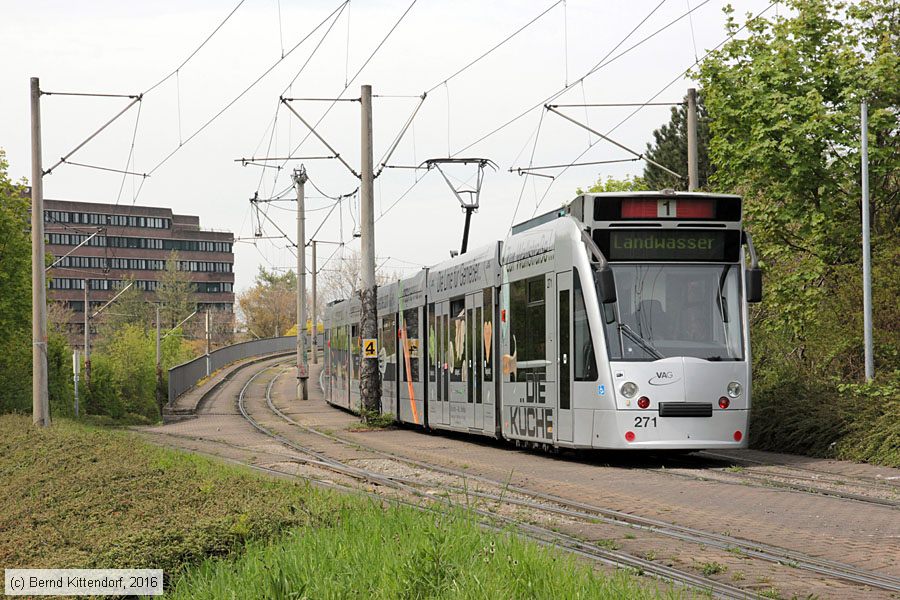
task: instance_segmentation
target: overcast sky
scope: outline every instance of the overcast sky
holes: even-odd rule
[[[579,162],[630,158],[626,152],[596,138],[554,114],[537,109],[483,141],[468,146],[503,123],[581,78],[613,50],[610,62],[554,101],[561,104],[645,102],[677,78],[655,101],[680,101],[692,81],[678,76],[725,37],[722,0],[634,0],[627,2],[568,0],[553,7],[553,1],[418,1],[342,96],[358,99],[360,84],[371,84],[377,96],[374,102],[375,161],[379,161],[424,92],[433,88],[389,163],[405,166],[448,155],[491,158],[500,168],[485,175],[480,211],[473,218],[470,248],[506,236],[518,203],[517,222],[571,200],[577,187],[590,185],[598,176],[640,174],[644,164],[633,162],[542,171],[558,178],[521,177],[509,168],[569,164],[585,151]],[[288,55],[245,95],[144,179],[64,164],[44,179],[46,198],[170,207],[180,213],[199,215],[202,227],[233,231],[237,238],[252,238],[256,224],[248,200],[256,191],[264,199],[289,187],[292,161],[282,171],[242,165],[234,159],[252,156],[290,156],[307,131],[282,105],[273,128],[279,96],[336,98],[411,3],[407,0],[354,0],[344,7],[337,1],[245,0],[231,18],[186,65],[70,159],[82,163],[124,170],[135,138],[130,172],[147,173],[282,57]],[[30,174],[29,77],[38,76],[45,91],[132,94],[145,92],[181,64],[233,9],[238,0],[126,2],[111,0],[15,0],[4,3],[0,32],[0,81],[0,147],[5,148],[14,180]],[[460,244],[464,215],[439,173],[387,168],[375,182],[376,251],[385,267],[407,274],[444,259]],[[45,169],[128,104],[127,98],[42,97],[44,165]],[[336,103],[317,130],[358,172],[361,123],[358,102]],[[236,289],[248,288],[259,265],[289,268],[295,261],[284,239],[235,244]],[[656,128],[668,120],[668,107],[646,107],[616,128],[610,137],[640,152]],[[353,191],[359,182],[338,160],[304,160],[312,182],[331,197]],[[352,237],[359,204],[345,200],[322,227],[317,238],[359,248]],[[560,109],[605,133],[631,114],[634,108]],[[308,233],[316,230],[333,202],[307,187]],[[269,204],[268,215],[293,237],[295,230],[292,202]],[[496,51],[445,84],[448,77],[549,8],[543,16]],[[292,104],[309,123],[318,121],[330,103],[298,102]],[[329,151],[311,136],[293,156],[321,156]],[[733,1],[739,15],[764,9],[769,2]],[[693,8],[694,12],[622,56],[615,57]],[[475,174],[475,168],[454,167],[450,174],[466,182]],[[322,245],[318,264],[323,265],[337,246]],[[264,220],[263,235],[278,235],[276,229]],[[629,37],[625,37],[652,11],[652,15]]]

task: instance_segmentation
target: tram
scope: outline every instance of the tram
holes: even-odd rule
[[[747,304],[761,301],[761,275],[750,235],[742,229],[740,196],[667,191],[585,194],[563,207],[514,226],[510,236],[379,288],[377,304],[377,358],[365,358],[360,332],[359,297],[331,303],[326,310],[324,389],[328,403],[353,411],[360,410],[359,380],[361,360],[377,360],[382,382],[380,411],[403,423],[505,439],[520,445],[549,448],[684,450],[746,447],[751,401],[751,353]]]

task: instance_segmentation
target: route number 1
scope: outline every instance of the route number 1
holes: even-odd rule
[[[363,354],[364,358],[377,358],[378,356],[377,339],[367,338],[363,340]]]
[[[664,199],[658,200],[657,209],[657,215],[659,218],[672,217],[677,217],[677,201],[674,199]]]

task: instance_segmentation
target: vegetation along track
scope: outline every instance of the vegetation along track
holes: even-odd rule
[[[900,591],[900,578],[876,573],[847,564],[811,556],[779,547],[612,510],[512,485],[496,480],[376,449],[300,423],[288,416],[273,403],[271,390],[280,373],[270,380],[266,388],[265,400],[270,411],[286,423],[324,440],[365,451],[417,469],[453,477],[465,482],[476,481],[502,491],[498,494],[475,491],[464,486],[440,484],[446,494],[461,494],[581,521],[598,522],[627,527],[733,553],[798,569],[857,584],[894,592]],[[316,452],[262,426],[242,409],[242,414],[261,431],[296,450],[309,454],[346,474],[352,470],[357,478],[422,496],[422,485],[434,488],[436,482],[386,475],[370,469],[359,469]],[[615,564],[628,566],[691,585],[698,584],[661,571],[662,565],[597,547],[593,550],[601,550],[606,562],[613,560]],[[531,537],[539,537],[538,533],[564,547],[574,550],[571,546],[586,542],[535,525],[518,522],[519,529],[538,528],[530,532]],[[727,585],[732,591],[722,591],[723,595],[734,594],[736,589]],[[709,587],[711,580],[705,579],[703,585]],[[695,579],[693,574],[678,572]],[[498,517],[494,511],[489,516]]]

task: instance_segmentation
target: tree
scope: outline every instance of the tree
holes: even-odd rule
[[[732,39],[703,63],[699,72],[710,117],[710,159],[717,168],[710,181],[713,190],[743,194],[745,223],[753,237],[764,268],[765,300],[752,311],[754,372],[751,438],[753,445],[787,451],[846,457],[900,465],[897,442],[900,403],[900,237],[900,141],[898,119],[900,100],[900,5],[894,0],[865,0],[849,5],[833,0],[790,0],[780,17],[753,19],[746,24],[747,34]],[[869,385],[853,385],[862,378],[863,363],[861,270],[860,101],[865,97],[869,104],[873,298],[876,381]],[[736,33],[739,27],[729,8],[728,33]]]
[[[671,109],[670,122],[653,131],[654,143],[648,143],[645,156],[677,173],[685,174],[685,178],[678,178],[649,163],[645,163],[643,179],[648,189],[659,190],[669,188],[677,190],[687,190],[688,186],[687,174],[688,166],[687,127],[687,105],[679,105]],[[703,94],[698,94],[698,121],[697,125],[698,155],[698,188],[702,189],[707,187],[709,178],[714,169],[710,162],[708,150],[709,140],[709,120]]]
[[[870,109],[872,217],[875,253],[896,243],[900,214],[900,181],[897,176],[900,151],[897,122],[900,91],[900,5],[890,0],[866,0],[850,7],[834,0],[791,0],[781,17],[748,21],[746,39],[734,38],[702,64],[700,74],[711,118],[710,156],[717,169],[711,182],[717,190],[742,193],[745,197],[745,217],[768,269],[768,305],[778,310],[766,313],[765,329],[788,332],[802,354],[810,327],[818,321],[822,301],[835,295],[841,265],[853,265],[854,273],[860,260],[860,187],[859,128],[860,100],[868,97]],[[728,8],[728,33],[737,33],[738,25]]]
[[[283,274],[267,270],[260,265],[253,287],[240,294],[238,298],[238,305],[243,315],[244,323],[252,335],[258,337],[270,337],[282,335],[296,323],[296,289],[297,283],[296,274],[292,271],[288,271]]]
[[[165,270],[160,278],[156,293],[157,300],[160,304],[160,320],[167,329],[174,327],[193,312],[196,308],[196,304],[193,298],[192,285],[189,278],[179,267],[179,255],[174,251],[167,257]]]
[[[0,391],[0,412],[29,411],[31,406],[31,290],[30,200],[24,184],[13,183],[7,176],[8,163],[4,151],[0,148]]]
[[[596,182],[585,191],[579,187],[575,193],[579,195],[585,193],[621,192],[638,191],[644,191],[654,189],[647,184],[644,178],[637,176],[633,177],[627,176],[623,179],[615,179],[609,175],[604,181],[603,176],[599,176]]]
[[[361,271],[361,254],[354,250],[349,250],[346,255],[336,260],[330,268],[323,269],[320,278],[319,289],[322,299],[317,303],[323,308],[327,302],[343,299],[347,299],[358,294]],[[375,277],[377,287],[401,279],[398,272],[381,269],[376,271]]]
[[[136,325],[146,331],[155,326],[155,316],[154,307],[147,300],[144,293],[134,284],[122,292],[113,304],[106,308],[97,318],[103,326],[103,335],[112,335],[126,325]],[[127,286],[134,278],[123,280],[122,287]]]

